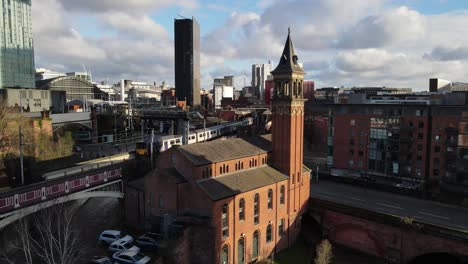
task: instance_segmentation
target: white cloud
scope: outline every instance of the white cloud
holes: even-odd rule
[[[419,13],[406,7],[401,7],[396,9],[388,11],[383,14],[379,14],[366,17],[361,20],[355,25],[344,33],[338,41],[337,47],[342,48],[353,49],[366,48],[377,48],[391,45],[403,42],[410,42],[423,36],[424,36],[425,30],[424,19]]]
[[[196,8],[198,4],[197,0],[128,0],[60,0],[64,7],[69,10],[77,10],[94,13],[103,13],[111,11],[116,11],[137,12],[148,11],[151,9],[155,9],[173,5],[175,5],[186,8]]]

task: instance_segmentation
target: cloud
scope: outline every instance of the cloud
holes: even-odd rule
[[[427,57],[428,58],[436,60],[445,61],[463,60],[468,59],[468,46],[464,46],[458,45],[460,46],[438,46],[433,49],[430,53],[426,55]]]
[[[351,28],[346,31],[339,39],[337,45],[338,48],[350,49],[377,48],[387,46],[404,41],[411,41],[419,38],[423,36],[425,31],[424,19],[418,12],[411,10],[406,7],[402,7],[386,12],[382,15],[378,15],[368,16],[364,18]]]
[[[77,11],[81,11],[93,13],[103,13],[111,11],[123,12],[121,11],[130,12],[138,12],[147,11],[151,9],[156,9],[165,7],[175,5],[186,8],[196,8],[198,4],[197,0],[177,0],[179,1],[171,0],[78,0],[60,0],[64,7],[68,10]]]

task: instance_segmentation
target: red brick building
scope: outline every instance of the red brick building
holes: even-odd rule
[[[158,163],[162,166],[145,177],[144,188],[145,205],[144,214],[148,222],[160,228],[161,233],[166,232],[168,221],[190,223],[193,231],[187,238],[190,244],[191,252],[183,252],[190,255],[191,263],[248,263],[265,258],[290,246],[295,242],[301,227],[301,217],[304,212],[309,196],[310,182],[310,170],[303,165],[303,137],[304,115],[303,80],[304,73],[295,54],[289,34],[279,64],[273,73],[276,90],[272,103],[272,116],[273,124],[271,142],[268,136],[245,139],[240,138],[214,141],[174,148],[162,154]],[[134,202],[126,201],[127,214],[135,210]],[[134,198],[140,195],[133,193]]]
[[[434,105],[411,105],[393,104],[389,105],[375,104],[339,104],[331,106],[333,110],[328,123],[333,129],[329,129],[328,152],[331,167],[357,174],[364,173],[391,180],[421,183],[431,182],[436,184],[443,182],[468,184],[468,178],[457,176],[463,173],[463,169],[456,165],[463,161],[464,155],[459,154],[463,146],[459,142],[458,138],[464,129],[460,129],[462,118],[462,113],[468,111],[468,107],[464,106]]]

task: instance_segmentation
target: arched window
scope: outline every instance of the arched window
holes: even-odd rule
[[[222,217],[221,221],[222,227],[222,238],[225,238],[229,236],[228,218],[228,205],[227,203],[223,205],[222,210]]]
[[[284,204],[285,200],[285,188],[283,184],[280,188],[280,204]]]
[[[259,222],[259,195],[257,192],[254,197],[254,224],[258,224]]]
[[[252,167],[252,160],[250,160],[249,163],[249,167]]]
[[[243,169],[244,168],[243,163],[242,161],[241,163],[241,169]]]
[[[278,226],[278,230],[279,236],[282,236],[284,233],[284,219],[280,219],[279,225]]]
[[[295,182],[295,175],[293,172],[292,177],[292,184],[296,183]]]
[[[267,243],[272,241],[272,226],[270,223],[267,227],[266,232],[266,241]]]
[[[257,160],[255,158],[254,162],[254,166],[257,166]]]
[[[297,182],[299,185],[300,181],[300,173],[297,173]]]
[[[244,198],[241,198],[239,202],[239,221],[244,220],[245,218],[245,202]]]
[[[253,235],[253,242],[252,240],[253,245],[252,250],[253,248],[252,257],[254,258],[258,257],[259,249],[259,234],[258,230],[256,230]]]
[[[273,193],[272,189],[269,189],[268,192],[268,209],[272,209],[273,207]]]
[[[219,171],[220,174],[224,173],[222,171],[222,166],[220,166]]]
[[[245,262],[245,241],[243,237],[241,237],[238,241],[238,264],[244,264]]]
[[[221,264],[228,264],[229,262],[229,249],[228,245],[224,245],[222,248],[221,257]]]
[[[236,172],[238,169],[238,164],[236,162],[235,167]]]

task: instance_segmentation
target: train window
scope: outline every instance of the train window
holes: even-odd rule
[[[173,141],[172,139],[170,142],[171,145],[175,143],[174,139]]]
[[[177,138],[176,143],[180,143],[181,141],[182,140],[178,139]]]

